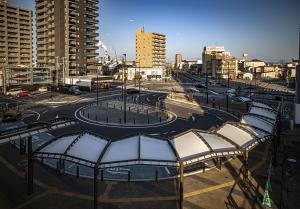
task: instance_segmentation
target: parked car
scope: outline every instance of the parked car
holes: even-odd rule
[[[45,86],[41,87],[37,90],[40,92],[47,92],[48,90],[49,89]]]
[[[70,94],[79,95],[81,94],[81,91],[80,91],[78,86],[72,86],[68,89],[70,90]]]
[[[28,91],[22,91],[20,92],[15,96],[20,97],[26,97],[30,95]]]
[[[134,94],[139,93],[139,90],[134,88],[130,88],[128,89],[127,90],[127,94]]]
[[[2,121],[3,122],[10,122],[17,121],[22,115],[20,111],[9,110],[7,111],[3,114]]]
[[[15,88],[13,89],[9,89],[6,93],[6,95],[11,96],[17,96],[18,93],[22,92],[22,89],[20,88]]]

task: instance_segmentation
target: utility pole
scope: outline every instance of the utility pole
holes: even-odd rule
[[[123,75],[124,83],[123,81],[124,85],[124,89],[123,87],[124,93],[124,124],[126,124],[126,103],[127,97],[126,99],[127,94],[126,89],[126,82],[127,78],[126,71],[126,54],[123,54],[124,58],[123,74],[124,76]]]
[[[299,29],[299,49],[297,50],[299,50],[298,54],[299,52],[298,59],[298,64],[296,68],[296,86],[295,101],[296,99],[295,106],[295,122],[296,124],[300,124],[300,26]]]
[[[65,84],[65,61],[66,57],[62,57],[63,59],[63,87]]]

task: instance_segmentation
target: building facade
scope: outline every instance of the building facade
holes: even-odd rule
[[[238,70],[238,62],[235,57],[231,56],[229,52],[226,52],[224,47],[220,46],[222,47],[216,46],[218,47],[204,47],[203,54],[202,52],[203,68],[202,72],[205,76],[207,74],[206,73],[213,78],[219,79],[224,78],[222,79],[227,79],[229,75],[230,80],[231,79],[235,79],[237,78]]]
[[[51,85],[52,83],[51,69],[47,67],[5,67],[3,73],[3,79],[0,79],[0,87],[2,90],[4,89],[8,90],[12,88],[19,87],[23,87],[37,85]]]
[[[149,32],[144,32],[144,28],[140,28],[136,30],[136,61],[141,68],[165,68],[166,64],[166,36],[162,34]]]
[[[97,45],[98,41],[97,37],[99,34],[97,33],[98,27],[98,0],[36,0],[36,23],[37,45],[37,66],[48,66],[53,68],[59,74],[59,78],[64,78],[71,76],[85,75],[89,73],[97,72],[96,60],[98,47]]]
[[[32,66],[32,11],[25,9],[11,6],[3,2],[0,6],[0,65],[5,66]]]
[[[179,69],[179,65],[181,64],[182,60],[182,55],[180,54],[176,54],[175,57],[175,68],[178,69]]]
[[[9,0],[0,0],[0,4],[9,4]]]

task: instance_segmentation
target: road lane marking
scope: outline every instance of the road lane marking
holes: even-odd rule
[[[37,114],[37,119],[35,120],[39,120],[40,118],[40,113],[37,112],[32,110],[25,110],[36,114]]]

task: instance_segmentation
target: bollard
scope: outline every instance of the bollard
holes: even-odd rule
[[[76,171],[76,177],[79,178],[79,166],[77,166]]]
[[[150,122],[149,117],[148,119],[148,125]]]
[[[160,119],[160,123],[162,120],[161,115],[159,119]]]
[[[57,160],[56,167],[57,173],[59,170],[59,160],[58,162]]]
[[[88,120],[89,118],[89,112],[88,114]]]
[[[44,158],[41,158],[41,163],[43,166],[44,162]]]
[[[96,113],[95,120],[98,121],[98,117]]]
[[[146,111],[147,117],[148,115],[148,108]]]
[[[108,123],[108,117],[106,117],[106,123]]]
[[[128,182],[130,182],[131,177],[131,173],[129,169],[128,174]]]
[[[201,164],[203,165],[203,173],[205,173],[205,163]]]
[[[100,171],[101,175],[101,181],[105,180],[104,179],[104,171],[102,170]]]
[[[290,120],[290,130],[294,130],[294,121],[292,120]]]
[[[14,139],[13,144],[14,148],[16,148],[16,141]]]
[[[114,105],[114,110],[115,108],[115,103]]]
[[[107,109],[108,107],[108,102],[107,104]]]
[[[156,169],[155,180],[158,181],[158,171]]]
[[[121,125],[121,119],[120,117],[119,122]]]
[[[135,123],[135,119],[133,119],[134,125]]]
[[[120,106],[121,108],[121,112],[122,110],[122,106]]]

